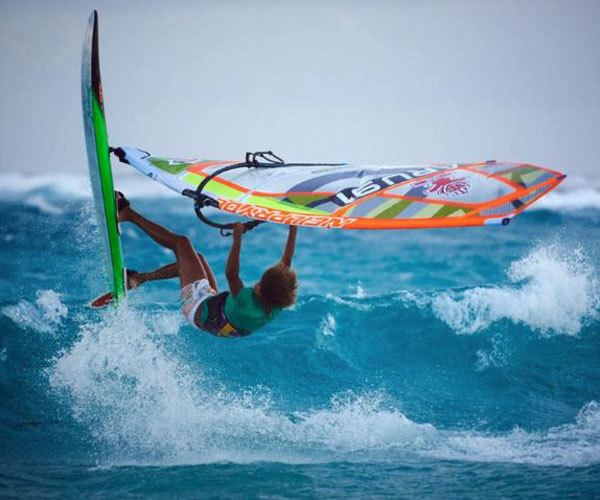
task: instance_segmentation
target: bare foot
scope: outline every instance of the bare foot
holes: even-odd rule
[[[129,220],[132,209],[128,206],[118,211],[117,218],[119,222],[125,222]]]
[[[143,282],[141,274],[135,271],[128,271],[127,274],[127,283],[128,289],[134,289],[140,286]]]
[[[140,286],[145,280],[141,273],[133,270],[127,270],[126,274],[127,286],[128,290],[134,289]],[[90,306],[94,308],[101,308],[109,305],[114,303],[114,297],[112,292],[107,292],[91,302]]]

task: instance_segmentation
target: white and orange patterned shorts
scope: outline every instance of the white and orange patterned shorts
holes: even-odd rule
[[[182,313],[189,323],[197,327],[197,326],[194,320],[196,312],[203,302],[217,293],[210,285],[207,279],[200,279],[183,287],[181,290],[182,308]]]

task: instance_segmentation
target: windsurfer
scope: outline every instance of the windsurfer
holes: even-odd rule
[[[135,288],[146,282],[179,277],[181,287],[182,311],[186,319],[193,325],[200,329],[219,336],[234,337],[247,335],[263,327],[277,316],[281,310],[294,304],[296,299],[297,277],[296,273],[291,267],[298,227],[290,226],[286,245],[281,260],[275,265],[266,270],[258,283],[250,287],[245,287],[240,277],[240,257],[242,236],[244,229],[241,223],[236,224],[233,231],[233,241],[226,265],[226,274],[229,290],[219,293],[214,273],[204,257],[196,251],[188,238],[182,235],[176,234],[144,217],[132,208],[129,202],[121,193],[117,193],[118,213],[118,222],[131,222],[148,234],[157,243],[175,254],[176,262],[151,272],[141,273],[128,273],[128,284],[130,288]]]

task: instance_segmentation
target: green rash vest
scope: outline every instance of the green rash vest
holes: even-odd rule
[[[249,332],[255,331],[263,327],[278,315],[281,310],[280,308],[274,308],[268,315],[254,294],[253,288],[248,287],[244,287],[235,298],[231,293],[227,297],[224,309],[225,315],[230,323],[234,326],[242,330]],[[202,303],[201,320],[205,321],[208,313],[206,303]]]

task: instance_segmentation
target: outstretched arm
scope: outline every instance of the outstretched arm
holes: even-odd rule
[[[241,248],[241,239],[244,229],[242,223],[236,223],[234,227],[232,246],[227,260],[226,269],[226,276],[229,286],[230,292],[233,297],[236,297],[243,288],[243,284],[239,276],[240,265],[239,261]]]
[[[282,258],[281,259],[281,264],[287,267],[291,267],[292,260],[294,253],[296,240],[297,230],[297,226],[289,226],[289,232],[288,237]]]

